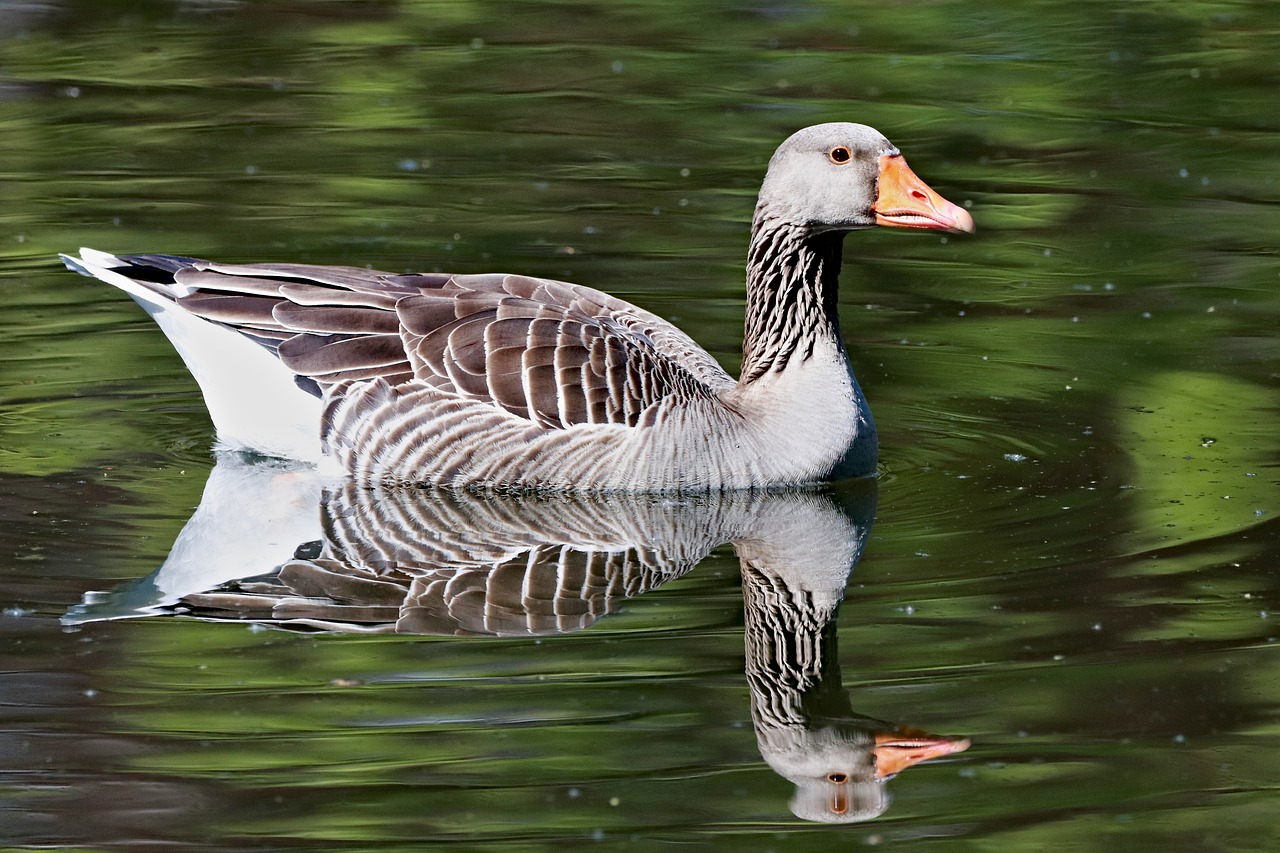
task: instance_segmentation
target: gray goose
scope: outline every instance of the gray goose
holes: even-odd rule
[[[114,255],[90,249],[62,258],[69,268],[125,289],[158,322],[200,384],[222,447],[302,460],[343,471],[358,482],[505,489],[687,491],[785,486],[874,473],[878,451],[874,423],[845,351],[836,310],[843,234],[875,225],[972,233],[974,221],[966,211],[940,197],[908,168],[900,152],[877,130],[854,123],[829,123],[806,128],[788,137],[771,158],[756,207],[747,264],[746,315],[741,378],[737,382],[686,334],[654,314],[586,286],[516,275],[393,274],[357,268],[287,264],[232,265],[167,255]]]

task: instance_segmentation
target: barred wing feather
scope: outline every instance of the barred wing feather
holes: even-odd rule
[[[642,424],[660,402],[673,395],[688,398],[710,395],[718,387],[731,387],[732,379],[688,338],[655,316],[590,289],[561,283],[513,276],[472,276],[455,278],[439,289],[430,288],[397,304],[402,332],[415,375],[430,384],[491,403],[549,429],[581,424]]]
[[[665,399],[710,397],[734,384],[732,378],[684,333],[657,316],[590,288],[556,281],[512,275],[392,274],[354,268],[284,264],[228,265],[162,255],[121,256],[130,267],[123,273],[169,296],[189,313],[233,328],[275,352],[304,388],[317,396],[341,383],[378,378],[394,385],[413,379],[472,400],[486,402],[550,430],[582,424],[643,425]]]

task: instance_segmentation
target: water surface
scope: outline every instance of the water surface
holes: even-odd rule
[[[857,844],[966,850],[1273,850],[1277,752],[1276,567],[1280,136],[1274,105],[1280,43],[1268,3],[705,3],[37,3],[0,9],[0,607],[0,842],[82,849],[468,849],[651,848],[660,841],[739,850],[805,850]],[[859,487],[843,486],[810,497],[867,535],[823,645],[833,656],[806,708],[971,739],[969,749],[914,766],[883,786],[893,801],[872,821],[831,826],[793,814],[794,785],[760,747],[758,676],[751,675],[753,577],[720,542],[659,582],[616,596],[575,631],[490,637],[265,628],[216,613],[86,621],[158,604],[148,582],[198,507],[213,466],[210,427],[194,384],[146,316],[114,290],[63,271],[52,257],[80,245],[250,261],[268,259],[466,272],[513,270],[599,286],[676,321],[733,370],[740,346],[742,259],[755,191],[772,148],[796,127],[827,120],[859,120],[883,129],[933,187],[974,213],[974,238],[871,232],[847,239],[841,310],[855,368],[875,411],[883,448],[873,527],[859,520]],[[271,570],[243,556],[207,560],[228,579]]]

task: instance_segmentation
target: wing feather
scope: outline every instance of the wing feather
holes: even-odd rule
[[[392,334],[398,336],[400,332],[400,325],[394,312],[363,306],[353,306],[348,304],[300,305],[290,301],[277,301],[272,310],[273,319],[285,328],[313,334]],[[404,357],[403,346],[400,358]]]
[[[311,376],[371,368],[399,368],[408,367],[399,333],[352,336],[330,336],[314,334],[297,335],[279,344],[278,355],[289,368],[300,375]]]
[[[278,293],[290,304],[301,306],[342,306],[365,307],[389,312],[394,315],[395,305],[404,294],[363,291],[351,291],[313,284],[291,283],[280,283]]]
[[[712,396],[731,385],[733,380],[687,336],[661,318],[598,291],[568,283],[515,275],[392,274],[351,267],[325,267],[295,264],[222,264],[172,256],[119,256],[127,266],[116,269],[202,318],[229,326],[277,353],[283,364],[323,392],[340,382],[380,377],[393,384],[415,379],[444,390],[488,403],[550,429],[583,424],[639,425],[651,422],[655,410],[669,400]]]

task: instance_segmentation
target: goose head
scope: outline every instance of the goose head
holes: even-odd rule
[[[809,234],[861,230],[875,226],[935,230],[956,233],[974,233],[974,221],[967,211],[943,198],[912,172],[899,150],[876,129],[856,123],[827,123],[804,128],[785,140],[772,156],[761,192],[757,216],[775,219]]]

